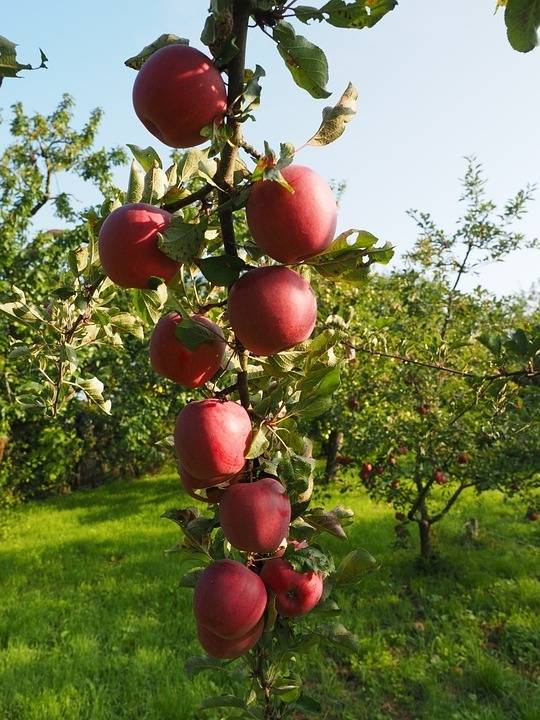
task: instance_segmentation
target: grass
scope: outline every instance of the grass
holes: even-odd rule
[[[158,518],[165,509],[186,504],[174,475],[166,474],[27,505],[1,517],[0,594],[0,720],[177,720],[204,715],[195,711],[201,698],[228,691],[215,674],[204,673],[189,681],[183,673],[184,658],[201,652],[194,638],[190,590],[177,588],[182,569],[181,556],[162,553],[178,539],[174,524]],[[343,622],[360,637],[360,652],[352,658],[328,651],[308,659],[309,692],[323,701],[327,720],[536,720],[539,706],[538,680],[540,635],[537,543],[540,523],[525,522],[521,511],[495,494],[463,502],[440,528],[437,540],[442,559],[431,575],[417,570],[413,550],[393,550],[393,512],[359,494],[346,500],[358,513],[348,544],[329,538],[327,542],[339,555],[358,545],[368,548],[382,562],[382,569],[339,600],[344,610]],[[480,538],[474,545],[463,540],[462,527],[472,514],[480,520]],[[223,717],[215,711],[204,714],[210,719]],[[343,502],[338,494],[329,501]]]

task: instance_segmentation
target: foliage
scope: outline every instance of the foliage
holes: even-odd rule
[[[536,246],[513,229],[513,223],[523,216],[533,188],[520,191],[499,210],[487,197],[481,167],[473,160],[468,161],[461,201],[466,208],[453,233],[444,232],[427,213],[411,212],[420,233],[405,270],[375,279],[368,288],[344,293],[338,289],[326,294],[327,308],[334,313],[330,323],[338,328],[351,353],[337,402],[319,425],[327,433],[334,427],[345,432],[344,452],[362,464],[361,479],[373,497],[391,503],[396,512],[397,541],[406,542],[410,523],[418,524],[423,557],[431,556],[430,528],[446,515],[463,491],[496,488],[510,494],[520,493],[531,504],[530,493],[540,482],[538,431],[540,419],[539,316],[533,305],[515,298],[497,299],[478,288],[464,293],[459,287],[464,277],[485,262],[502,261],[516,248]]]
[[[19,77],[18,73],[23,70],[41,69],[47,67],[48,60],[42,49],[40,51],[40,65],[34,68],[32,65],[20,63],[17,59],[16,49],[17,45],[4,37],[0,35],[0,87],[5,77]]]

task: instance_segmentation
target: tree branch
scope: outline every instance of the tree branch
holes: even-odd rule
[[[213,188],[208,182],[202,188],[187,196],[169,204],[164,205],[164,209],[169,212],[173,213],[180,209],[188,206],[198,201],[204,200],[211,192]]]

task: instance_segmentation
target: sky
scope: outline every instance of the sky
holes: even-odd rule
[[[341,203],[339,229],[363,228],[395,246],[398,254],[392,265],[399,268],[399,254],[411,247],[417,232],[406,211],[413,208],[431,212],[440,225],[451,232],[461,211],[458,201],[466,156],[475,154],[484,166],[491,198],[502,203],[527,183],[540,183],[540,48],[528,54],[515,53],[507,43],[502,12],[494,14],[495,0],[438,0],[401,0],[400,5],[373,29],[349,30],[333,28],[326,24],[297,25],[297,31],[326,50],[330,68],[330,100],[315,100],[294,84],[271,40],[256,28],[250,34],[247,66],[262,65],[266,71],[257,122],[244,126],[247,139],[259,148],[266,139],[273,148],[286,140],[300,147],[319,126],[323,106],[335,103],[350,80],[359,90],[359,113],[342,138],[326,148],[304,148],[296,161],[311,166],[328,179],[346,182],[347,189]],[[107,147],[130,143],[154,146],[166,159],[168,150],[146,131],[134,114],[130,95],[136,73],[122,63],[165,31],[190,39],[192,46],[205,50],[199,39],[208,4],[207,0],[98,0],[67,3],[63,0],[28,0],[23,4],[9,3],[0,16],[0,34],[19,44],[19,59],[23,62],[37,62],[41,46],[49,58],[49,70],[27,73],[19,80],[6,79],[0,89],[0,112],[7,121],[11,103],[22,101],[27,111],[51,112],[64,91],[73,95],[77,103],[76,120],[80,125],[96,105],[106,111],[98,142]],[[498,294],[525,291],[540,277],[540,250],[519,251],[503,262],[483,267],[478,277],[467,280],[468,287],[480,284]],[[517,227],[531,237],[540,237],[540,196]],[[86,187],[61,179],[57,190],[74,192],[83,206],[98,199]],[[9,138],[6,123],[0,124],[0,148],[5,147]],[[117,171],[118,185],[127,185],[127,167]]]

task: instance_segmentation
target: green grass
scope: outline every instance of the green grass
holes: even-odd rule
[[[162,553],[178,539],[174,524],[158,518],[165,509],[188,503],[179,491],[176,477],[171,474],[110,486],[57,499],[33,503],[2,516],[0,570],[0,720],[174,720],[203,716],[195,712],[200,698],[228,691],[214,674],[202,674],[188,681],[183,672],[184,658],[201,652],[194,639],[190,591],[177,587],[182,568],[180,556]],[[539,696],[535,688],[540,662],[538,556],[535,551],[540,525],[523,520],[522,511],[494,494],[463,502],[440,528],[437,540],[442,560],[431,575],[417,570],[413,550],[393,550],[393,518],[390,508],[374,505],[362,493],[346,500],[358,513],[348,544],[329,538],[327,544],[342,556],[351,546],[366,546],[382,563],[381,571],[369,577],[349,595],[337,598],[345,611],[343,621],[361,639],[359,655],[347,658],[336,651],[309,658],[309,693],[324,701],[327,720],[421,720],[532,720],[538,718]],[[462,524],[473,515],[480,520],[480,539],[473,545],[462,540]]]

